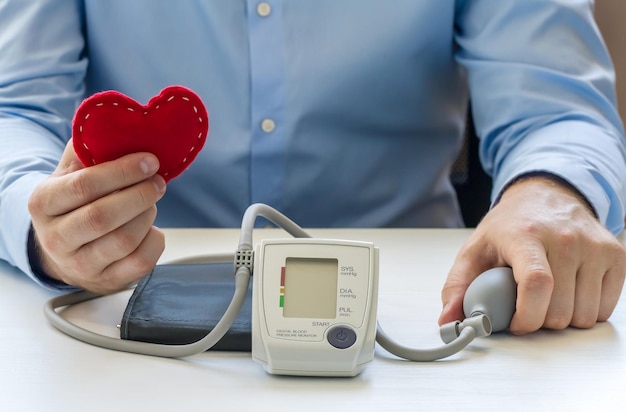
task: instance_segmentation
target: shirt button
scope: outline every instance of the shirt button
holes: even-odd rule
[[[259,16],[263,17],[267,17],[271,12],[271,7],[268,3],[264,2],[262,2],[257,5],[257,12]]]
[[[272,119],[266,118],[268,119],[264,119],[261,123],[261,128],[264,132],[268,133],[272,132],[275,128],[276,127],[275,123]]]

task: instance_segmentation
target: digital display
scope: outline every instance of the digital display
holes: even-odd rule
[[[316,318],[331,319],[336,317],[337,307],[338,259],[304,258],[287,258],[285,262],[283,316],[294,318]]]

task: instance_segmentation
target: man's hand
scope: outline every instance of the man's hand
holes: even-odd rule
[[[29,205],[39,258],[39,265],[47,275],[66,283],[100,293],[110,293],[121,289],[147,274],[156,263],[164,248],[164,235],[152,225],[156,215],[156,202],[163,196],[166,186],[164,179],[156,173],[159,167],[158,158],[148,153],[137,153],[128,155],[116,160],[87,168],[83,167],[76,155],[70,140],[54,173],[36,188],[29,201]]]
[[[626,251],[622,245],[593,215],[582,199],[568,188],[545,178],[532,177],[514,184],[505,191],[500,201],[485,217],[460,251],[450,271],[442,291],[443,310],[439,320],[440,324],[463,318],[463,298],[468,285],[482,272],[495,266],[511,266],[518,284],[516,312],[510,325],[511,333],[521,335],[543,328],[562,329],[567,327],[590,328],[597,322],[608,320],[617,303],[624,283],[626,268]]]

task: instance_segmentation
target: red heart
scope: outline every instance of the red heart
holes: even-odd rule
[[[208,115],[202,100],[192,91],[182,86],[171,86],[164,89],[144,106],[127,96],[116,91],[108,91],[97,93],[84,100],[76,111],[73,123],[73,145],[76,153],[85,167],[116,159],[124,155],[137,152],[149,152],[157,156],[160,162],[159,173],[167,182],[182,173],[193,161],[205,143],[209,127]]]

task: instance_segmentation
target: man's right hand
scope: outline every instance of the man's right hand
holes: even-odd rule
[[[156,214],[156,202],[165,194],[166,184],[163,178],[156,173],[159,167],[158,159],[150,153],[136,153],[124,156],[116,160],[85,168],[77,157],[70,140],[54,173],[37,187],[29,200],[29,209],[31,216],[40,268],[50,277],[74,286],[105,294],[120,290],[147,274],[153,268],[164,249],[164,237],[161,231],[153,225]]]

